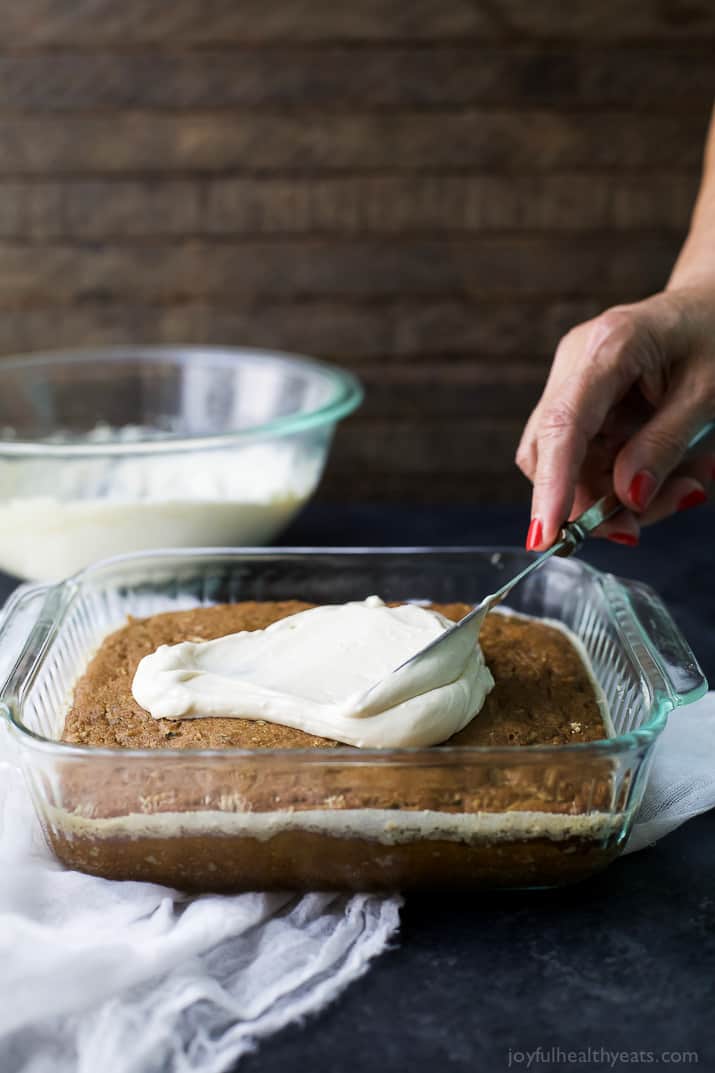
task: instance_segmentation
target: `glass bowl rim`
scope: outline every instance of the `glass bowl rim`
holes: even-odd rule
[[[315,429],[336,422],[354,411],[363,400],[364,392],[359,379],[352,373],[323,361],[292,352],[245,346],[132,344],[127,346],[67,349],[31,352],[26,355],[12,355],[0,360],[0,386],[5,371],[49,367],[62,364],[85,365],[131,360],[151,359],[169,365],[183,356],[198,361],[209,359],[222,361],[227,366],[249,357],[259,363],[271,363],[300,370],[309,375],[317,375],[332,386],[332,397],[315,409],[283,416],[248,428],[193,437],[185,436],[139,439],[128,442],[113,441],[98,443],[79,438],[60,443],[52,443],[40,439],[0,438],[0,456],[27,456],[75,459],[112,455],[129,456],[170,453],[225,448]]]

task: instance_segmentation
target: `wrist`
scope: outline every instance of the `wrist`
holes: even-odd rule
[[[680,324],[692,344],[697,340],[704,341],[708,350],[712,349],[715,332],[715,275],[674,284],[669,283],[662,296],[669,307],[676,312]]]

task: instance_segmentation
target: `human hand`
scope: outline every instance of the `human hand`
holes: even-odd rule
[[[544,392],[524,430],[516,458],[519,468],[533,482],[532,519],[527,540],[528,550],[542,550],[553,544],[564,521],[577,516],[612,489],[627,508],[596,532],[624,544],[637,545],[641,527],[706,500],[706,488],[715,478],[715,455],[704,447],[694,456],[682,461],[689,442],[715,415],[715,285],[664,292],[639,303],[615,307],[570,331],[559,344]]]

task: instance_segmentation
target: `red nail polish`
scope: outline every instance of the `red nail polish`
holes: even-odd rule
[[[613,542],[627,546],[634,547],[638,545],[639,541],[638,537],[626,532],[616,532],[608,535],[608,539]]]
[[[531,521],[526,540],[526,550],[533,551],[541,543],[543,530],[541,521],[538,517],[534,517]]]
[[[707,496],[703,490],[699,489],[693,489],[690,493],[686,494],[677,504],[677,511],[683,511],[701,505],[707,501]]]
[[[628,492],[630,498],[638,511],[641,512],[645,510],[657,487],[657,480],[655,476],[648,471],[644,470],[637,473],[630,484]]]

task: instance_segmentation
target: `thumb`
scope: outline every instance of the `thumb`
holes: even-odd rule
[[[692,377],[681,377],[665,397],[659,409],[647,423],[626,443],[617,456],[614,467],[614,486],[617,495],[626,506],[640,513],[646,510],[664,481],[680,463],[690,442],[712,416],[707,411],[706,400],[712,392],[702,391],[702,384],[694,385]]]

